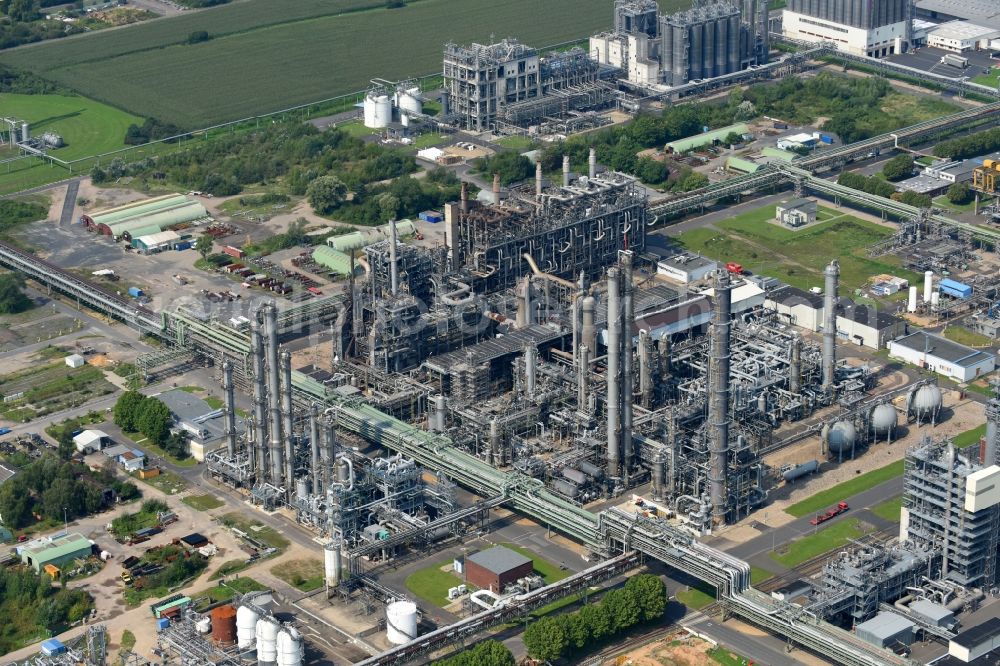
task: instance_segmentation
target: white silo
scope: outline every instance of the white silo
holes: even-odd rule
[[[276,644],[277,650],[277,666],[300,666],[303,660],[304,652],[301,634],[294,627],[286,627],[277,634]]]
[[[259,619],[256,625],[257,658],[259,666],[275,666],[277,658],[277,637],[279,630],[279,625],[277,621],[270,617],[264,617]]]
[[[363,123],[365,127],[371,128],[375,128],[376,105],[377,95],[373,92],[369,92],[365,97],[363,104]]]
[[[335,541],[330,541],[324,548],[324,559],[326,584],[330,589],[338,586],[340,581],[342,561],[341,553],[339,544]]]
[[[927,270],[924,274],[924,286],[923,299],[925,303],[929,303],[932,299],[933,287],[933,279],[934,275],[932,271]]]
[[[932,311],[936,311],[938,307],[940,299],[940,293],[934,290],[931,294],[930,302]]]
[[[256,625],[260,615],[253,609],[246,606],[240,606],[237,611],[237,642],[239,650],[253,650],[256,643]]]
[[[383,94],[378,96],[375,100],[374,117],[374,121],[373,128],[386,128],[391,121],[392,117],[392,104],[391,100],[388,96]]]
[[[420,97],[420,91],[419,87],[413,87],[397,92],[397,104],[401,112],[410,112],[416,114],[422,114],[422,101]]]
[[[21,142],[26,142],[30,139],[29,126],[27,122],[23,122],[21,127],[22,131],[22,135]]]
[[[917,307],[918,289],[916,286],[910,286],[909,289],[907,311],[913,313],[911,312],[916,312]]]
[[[417,607],[413,602],[405,601],[396,601],[388,605],[386,609],[387,621],[386,625],[388,642],[399,646],[417,638]]]

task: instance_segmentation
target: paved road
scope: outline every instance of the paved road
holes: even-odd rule
[[[73,220],[73,214],[75,207],[80,184],[80,179],[73,179],[69,184],[64,198],[63,207],[59,222],[60,225],[65,226],[72,224]]]
[[[779,638],[743,633],[734,628],[715,619],[698,613],[692,613],[685,617],[682,625],[711,638],[727,648],[760,664],[771,666],[801,666],[802,662],[785,652],[783,643]]]

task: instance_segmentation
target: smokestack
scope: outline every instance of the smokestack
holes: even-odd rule
[[[265,352],[260,320],[261,310],[255,310],[251,315],[251,347],[253,382],[253,404],[254,437],[250,451],[255,463],[256,476],[259,481],[266,478],[267,415],[265,379]]]
[[[620,371],[621,347],[620,333],[622,312],[619,291],[619,268],[613,267],[607,270],[607,296],[608,300],[607,333],[607,471],[608,477],[617,477],[619,472],[621,430],[619,421],[620,415]]]
[[[282,428],[280,382],[280,371],[278,357],[277,311],[274,303],[268,303],[264,309],[267,342],[268,399],[270,412],[269,431],[270,479],[273,484],[280,486],[282,482],[283,467],[282,462]]]
[[[570,182],[570,159],[568,155],[564,155],[563,158],[562,168],[563,174],[563,187],[569,186]]]
[[[524,351],[525,377],[526,390],[528,397],[533,397],[536,391],[536,375],[537,351],[534,346],[527,346]]]
[[[839,272],[839,264],[835,259],[824,270],[825,283],[824,296],[824,320],[822,368],[822,386],[825,391],[831,391],[835,378],[836,350],[836,307]]]
[[[543,177],[542,166],[540,160],[536,162],[535,179],[535,189],[536,197],[540,202],[543,191]]]
[[[467,182],[463,181],[461,184],[460,210],[464,213],[468,212],[469,206],[468,190],[468,186]]]
[[[493,198],[493,203],[496,207],[500,205],[500,192],[501,188],[500,183],[500,176],[498,172],[493,174],[493,184],[492,188]]]
[[[924,303],[931,303],[933,292],[934,272],[929,270],[924,272],[924,282],[923,299]]]
[[[633,293],[633,256],[631,252],[623,252],[621,256],[621,263],[623,267],[623,303],[624,315],[623,319],[622,382],[622,402],[623,406],[622,419],[622,431],[624,474],[626,478],[631,474],[633,461],[633,442],[632,433],[634,386],[633,332],[634,318]]]
[[[596,348],[596,329],[595,325],[596,299],[589,295],[583,298],[582,307],[582,319],[581,344],[588,347],[593,352]]]
[[[236,454],[236,443],[237,435],[236,431],[233,383],[233,366],[227,359],[222,363],[223,379],[223,389],[225,396],[225,424],[227,439],[227,453],[230,460],[234,459]]]
[[[586,412],[588,405],[589,373],[590,357],[590,351],[588,346],[584,344],[580,348],[577,375],[578,385],[577,406],[578,412]]]
[[[716,275],[714,304],[710,335],[710,343],[708,400],[708,418],[710,465],[709,474],[710,495],[713,507],[713,523],[718,524],[726,523],[727,505],[727,482],[729,439],[730,332],[731,302],[731,287],[728,273],[721,272]]]
[[[802,342],[801,337],[798,333],[794,333],[792,338],[790,354],[789,381],[788,385],[790,393],[797,394],[801,394],[801,381],[802,367],[801,362]]]
[[[283,420],[284,442],[284,470],[286,493],[290,501],[294,488],[294,473],[293,424],[293,390],[291,380],[291,353],[287,350],[282,350],[280,356],[283,390]]]
[[[389,243],[390,269],[390,292],[392,296],[396,296],[398,292],[398,263],[397,248],[398,236],[395,221],[389,221],[389,230],[390,234]]]
[[[322,481],[322,470],[320,462],[320,447],[318,421],[318,417],[319,409],[316,403],[310,404],[309,419],[311,470],[313,479],[312,484],[312,492],[317,495],[322,494],[323,490]]]
[[[597,164],[596,153],[595,148],[591,147],[589,152],[588,171],[588,175],[590,179],[594,179],[596,175]]]
[[[653,500],[661,500],[664,498],[665,484],[664,480],[665,464],[665,457],[661,449],[656,454],[653,463]]]
[[[641,329],[639,335],[639,366],[640,370],[639,385],[643,408],[650,410],[652,402],[652,340],[647,331]]]

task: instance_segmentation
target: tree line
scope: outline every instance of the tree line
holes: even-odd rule
[[[600,603],[586,605],[578,611],[556,616],[547,616],[528,626],[523,635],[523,641],[529,655],[537,659],[550,661],[579,654],[642,623],[652,622],[662,618],[667,606],[666,587],[660,577],[650,574],[641,574],[629,578],[624,587],[606,593]]]
[[[139,432],[159,447],[169,439],[172,420],[169,408],[157,398],[145,396],[137,391],[127,391],[118,398],[113,409],[114,423],[127,432]]]
[[[839,175],[837,180],[838,184],[917,207],[928,208],[933,204],[931,196],[910,191],[897,192],[891,184],[875,176],[870,177],[854,172],[844,172]]]
[[[89,594],[81,589],[60,589],[53,587],[51,578],[46,574],[36,575],[30,569],[0,567],[0,616],[3,620],[0,624],[0,655],[22,647],[26,640],[35,640],[38,635],[54,635],[66,629],[69,625],[80,621],[89,613],[93,605],[93,601]]]
[[[932,153],[937,157],[956,159],[964,159],[987,154],[995,151],[1000,150],[1000,128],[992,129],[961,137],[940,142],[935,145]]]
[[[505,645],[495,640],[485,640],[477,643],[471,648],[448,658],[440,659],[434,661],[435,666],[515,666],[516,662],[513,655]]]

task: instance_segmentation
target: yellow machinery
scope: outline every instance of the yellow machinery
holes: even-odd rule
[[[988,159],[984,161],[983,166],[976,167],[973,173],[973,187],[978,190],[988,193],[993,193],[998,192],[998,185],[1000,185],[1000,160]]]

